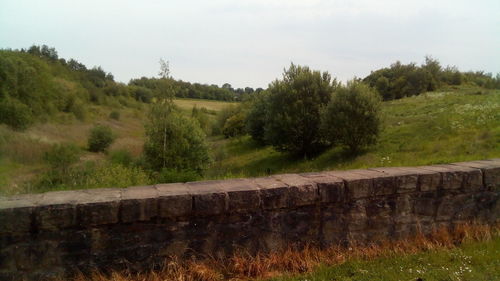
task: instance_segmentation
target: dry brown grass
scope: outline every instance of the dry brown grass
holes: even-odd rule
[[[231,280],[248,280],[273,277],[285,274],[310,272],[320,265],[337,265],[351,259],[363,259],[367,260],[387,256],[413,254],[424,251],[456,247],[466,241],[486,241],[500,234],[500,227],[476,224],[463,224],[455,227],[451,230],[441,228],[426,236],[419,234],[407,239],[392,241],[388,240],[377,244],[367,245],[352,245],[348,247],[334,246],[324,249],[308,246],[300,250],[290,248],[285,251],[277,253],[251,255],[237,254],[225,260],[208,259],[197,261],[180,261],[175,258],[170,259],[161,270],[144,273],[116,272],[109,274],[95,273],[90,276],[79,274],[72,281],[162,281],[166,280],[179,281],[208,281]]]

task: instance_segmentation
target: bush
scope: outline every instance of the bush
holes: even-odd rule
[[[109,114],[109,118],[116,120],[119,120],[120,118],[120,112],[118,111],[113,111]]]
[[[30,108],[26,105],[20,102],[15,99],[5,99],[0,101],[0,123],[4,123],[14,129],[19,130],[23,130],[33,123],[33,116]]]
[[[106,151],[113,141],[114,141],[115,137],[110,127],[103,125],[97,125],[91,129],[90,134],[88,140],[88,147],[89,151],[96,152],[101,152]]]
[[[308,67],[296,66],[292,64],[289,69],[285,71],[282,80],[276,80],[269,85],[268,92],[269,96],[267,104],[267,110],[265,126],[265,138],[266,142],[274,146],[274,148],[280,151],[287,151],[299,155],[307,156],[308,154],[315,153],[324,148],[327,144],[320,132],[320,112],[327,105],[336,86],[336,81],[331,79],[331,75],[326,72],[312,71]]]
[[[349,81],[346,87],[341,87],[335,92],[322,117],[322,130],[324,134],[331,143],[344,145],[348,147],[351,152],[357,152],[362,148],[376,142],[380,129],[380,98],[378,94],[368,86],[360,82],[354,81]]]
[[[159,173],[155,179],[155,182],[162,183],[166,183],[185,182],[198,180],[200,177],[199,173],[195,171],[191,170],[179,170],[164,168]]]
[[[145,171],[138,167],[127,167],[110,163],[87,162],[82,165],[72,167],[63,173],[53,170],[41,175],[34,181],[34,185],[38,191],[58,189],[86,189],[93,188],[116,187],[124,187],[149,184],[151,182],[149,177]]]
[[[225,123],[222,131],[225,137],[227,138],[239,136],[245,134],[245,121],[246,115],[242,112],[238,112],[238,113],[234,115],[227,119]]]
[[[71,165],[75,163],[79,160],[80,154],[80,149],[76,145],[72,144],[56,144],[48,151],[44,154],[44,159],[51,168],[53,170],[63,171],[67,171]]]
[[[209,162],[208,149],[205,139],[205,135],[196,121],[183,115],[175,110],[170,102],[163,102],[152,105],[149,115],[149,121],[146,125],[146,140],[144,146],[144,152],[145,160],[151,169],[158,171],[166,168],[181,171],[189,170],[194,171],[200,174],[207,166]]]
[[[109,153],[109,159],[111,163],[121,165],[127,167],[131,166],[134,162],[134,159],[132,155],[129,151],[125,150],[116,150]]]
[[[212,129],[213,134],[216,135],[223,134],[223,130],[227,120],[233,116],[237,114],[242,110],[241,106],[235,106],[231,105],[226,107],[225,107],[217,113],[217,117]]]

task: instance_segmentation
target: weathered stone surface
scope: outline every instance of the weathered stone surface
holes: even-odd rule
[[[242,212],[254,210],[258,209],[260,206],[260,190],[258,185],[254,182],[250,180],[246,179],[232,179],[221,182],[222,190],[228,194],[228,208],[229,212]]]
[[[349,171],[362,175],[363,175],[371,179],[372,183],[372,195],[376,196],[385,195],[390,195],[395,193],[397,189],[395,177],[391,174],[380,171],[374,169],[370,169],[366,170],[359,169],[357,170],[353,170]]]
[[[288,206],[289,196],[289,192],[288,185],[282,182],[275,178],[271,177],[266,177],[262,178],[258,178],[250,179],[256,184],[257,184],[260,190],[260,195],[262,207],[267,210],[272,209],[286,208]]]
[[[221,185],[223,181],[216,181],[212,181],[190,182],[186,184],[188,191],[193,197],[193,210],[195,214],[203,216],[214,215],[222,214],[228,210],[228,198],[227,194],[223,189]]]
[[[272,176],[275,178],[284,183],[288,186],[288,206],[291,207],[300,206],[311,205],[319,201],[319,194],[317,185],[309,179],[296,174],[283,174]]]
[[[396,193],[404,193],[413,192],[417,190],[418,178],[419,173],[417,171],[413,171],[408,169],[404,169],[392,167],[388,167],[384,168],[379,168],[369,169],[376,171],[381,172],[390,176],[394,178],[392,183],[394,187]],[[377,183],[375,183],[375,190],[384,190],[384,187],[378,187]],[[388,193],[383,194],[392,194],[392,187]]]
[[[307,178],[312,181],[317,185],[321,202],[326,203],[337,202],[341,202],[345,201],[345,187],[344,180],[333,176],[326,172],[322,172],[318,173],[307,173],[299,174],[303,177]]]
[[[434,172],[439,172],[441,175],[441,180],[439,188],[446,189],[457,189],[462,188],[463,181],[464,179],[462,171],[458,169],[451,169],[448,167],[441,165],[436,165],[432,166],[423,166],[418,168]]]
[[[161,264],[173,254],[182,258],[211,256],[217,258],[243,251],[252,254],[262,251],[276,251],[292,246],[300,247],[309,244],[324,245],[356,243],[369,243],[415,235],[419,233],[427,234],[441,227],[451,227],[472,221],[493,224],[500,222],[499,160],[487,160],[421,167],[403,167],[281,175],[261,178],[167,184],[119,189],[102,189],[58,192],[10,197],[0,197],[0,278],[31,279],[52,277],[77,271],[90,272],[96,269],[120,269],[143,270]]]
[[[5,233],[23,233],[30,232],[32,226],[33,220],[33,211],[41,197],[40,195],[23,195],[14,197],[0,199],[0,234]]]
[[[367,197],[372,195],[373,191],[373,181],[370,177],[356,173],[348,171],[333,171],[327,173],[331,175],[331,176],[342,179],[344,181],[347,198],[348,200],[352,200]]]
[[[154,186],[157,191],[158,197],[157,199],[158,203],[158,215],[163,218],[167,218],[186,217],[193,213],[193,198],[188,189],[187,184],[177,183],[171,184],[159,184]]]
[[[124,222],[147,221],[154,217],[158,216],[158,193],[157,189],[153,186],[136,186],[134,187],[130,187],[123,189],[120,204],[121,202],[121,215],[120,213],[121,221]]]
[[[455,165],[473,168],[480,169],[483,173],[484,187],[487,189],[494,189],[500,187],[500,161],[490,160],[490,161],[487,160],[483,161],[477,161],[465,162],[451,163]]]
[[[83,191],[86,195],[79,199],[76,206],[77,214],[77,222],[82,226],[93,226],[97,225],[117,223],[119,219],[119,211],[121,195],[121,189],[92,189]]]
[[[417,180],[417,190],[422,192],[437,190],[441,184],[441,175],[439,172],[418,168],[420,167],[396,167],[393,169],[398,169],[409,173],[417,175],[418,179]]]

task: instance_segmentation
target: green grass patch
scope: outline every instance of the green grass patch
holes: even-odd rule
[[[271,279],[273,281],[331,281],[336,280],[355,281],[369,281],[382,280],[386,281],[397,280],[447,280],[452,281],[457,280],[500,280],[500,237],[495,237],[491,241],[473,242],[466,243],[456,248],[435,250],[409,255],[398,255],[394,254],[390,256],[368,260],[357,259],[348,261],[340,265],[328,267],[323,266],[311,273],[297,276],[287,276]]]

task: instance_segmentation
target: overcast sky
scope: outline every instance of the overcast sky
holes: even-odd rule
[[[397,61],[422,63],[426,54],[438,58],[443,65],[456,65],[462,70],[483,70],[494,73],[500,72],[500,0],[486,0],[430,0],[405,1],[401,0],[355,1],[289,0],[210,0],[199,1],[177,0],[0,0],[0,48],[26,48],[33,44],[54,46],[63,58],[74,58],[90,67],[98,65],[113,73],[117,81],[127,82],[132,78],[158,75],[160,57],[169,60],[173,77],[187,81],[221,85],[227,81],[235,87],[266,87],[269,82],[281,76],[282,70],[292,62],[328,72],[344,81],[355,76],[364,77],[371,71]]]

